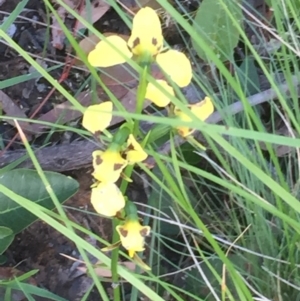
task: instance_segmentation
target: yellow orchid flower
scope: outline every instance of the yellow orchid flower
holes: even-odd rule
[[[123,225],[120,225],[116,227],[117,232],[119,233],[122,246],[128,251],[130,257],[133,258],[136,252],[144,251],[145,237],[149,234],[151,229],[150,226],[142,226],[137,219],[127,219]]]
[[[199,119],[203,121],[205,121],[214,111],[214,106],[210,98],[208,97],[204,97],[206,98],[202,101],[198,103],[192,105],[188,105],[188,107],[195,116]],[[195,130],[187,126],[177,126],[178,133],[183,137],[185,137],[193,133]],[[175,115],[182,121],[188,122],[192,121],[192,118],[191,118],[186,114],[179,109],[179,108],[175,107],[174,112]]]
[[[144,161],[148,156],[148,155],[144,150],[140,144],[136,141],[135,137],[131,134],[130,134],[127,141],[127,147],[126,158],[128,162],[128,164],[133,164]]]
[[[146,7],[139,10],[133,19],[132,33],[128,41],[128,43],[120,37],[112,35],[101,41],[96,45],[95,49],[90,52],[88,56],[88,60],[92,66],[99,67],[106,67],[124,63],[134,55],[143,60],[156,60],[157,63],[161,68],[179,87],[183,87],[189,84],[192,78],[192,71],[191,64],[185,54],[175,50],[163,51],[163,39],[161,23],[157,14],[156,11],[149,7]]]
[[[110,217],[115,216],[119,211],[123,209],[125,205],[125,201],[124,197],[118,187],[113,183],[100,183],[92,189],[91,196],[91,202],[96,212],[102,215]]]
[[[83,127],[89,131],[94,134],[97,132],[101,132],[102,131],[108,127],[112,119],[112,116],[113,104],[111,101],[107,101],[100,104],[92,105],[86,108],[85,113],[84,111],[82,123]]]
[[[128,162],[123,158],[118,150],[113,148],[108,148],[105,152],[97,150],[92,153],[93,159],[93,164],[94,170],[93,174],[94,178],[101,182],[108,183],[106,182],[114,183],[118,180],[120,176],[122,171],[126,166]]]

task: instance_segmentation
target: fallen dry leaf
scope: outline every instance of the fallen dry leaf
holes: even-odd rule
[[[26,114],[22,111],[20,107],[6,94],[2,91],[0,89],[0,105],[1,109],[5,112],[7,116],[19,118],[27,118]],[[32,127],[29,123],[24,121],[20,121],[19,123],[23,130],[29,132],[33,132],[33,128]],[[6,122],[14,126],[15,125],[13,120],[6,120]]]
[[[127,77],[128,82],[126,84],[133,88],[124,87],[124,82],[119,83],[119,81],[127,79],[126,78],[126,72],[129,73],[122,64],[123,67],[119,66],[111,67],[110,71],[114,73],[109,76],[104,74],[100,76],[103,82],[110,90],[126,109],[127,111],[132,113],[135,111],[136,103],[136,92],[137,82],[135,78],[130,74],[131,77]],[[44,121],[52,123],[65,124],[77,118],[81,117],[82,113],[80,111],[74,110],[71,104],[67,101],[58,105],[57,105],[51,110],[37,119],[40,121]],[[79,103],[86,107],[92,103],[92,93],[88,91],[80,93],[77,99]],[[31,125],[31,130],[38,136],[45,132],[45,130],[50,127],[48,126],[36,123]],[[163,76],[158,67],[153,64],[152,71],[152,75],[157,79],[161,79]],[[108,99],[103,90],[99,86],[97,92],[99,103]],[[110,125],[114,125],[123,121],[125,119],[120,116],[114,116]],[[144,109],[151,103],[147,100],[145,100],[143,106]],[[114,76],[118,77],[118,81],[112,77]]]
[[[112,275],[111,271],[109,267],[103,265],[101,261],[97,261],[94,265],[94,270],[98,276],[108,278],[110,278]],[[79,271],[79,275],[86,274],[88,270],[85,265],[85,262],[83,261],[68,255],[61,253],[59,254],[71,260],[75,263],[71,266],[74,267]],[[126,261],[124,262],[119,262],[119,265],[123,266],[127,268],[132,271],[135,271],[136,267],[137,267],[135,263],[130,261]]]
[[[110,278],[112,275],[110,268],[105,266],[102,266],[101,262],[99,262],[95,264],[95,266],[94,270],[99,277],[101,277]],[[123,266],[130,270],[131,271],[135,271],[136,267],[136,264],[132,262],[126,261],[124,262],[119,262],[119,265]],[[88,272],[87,271],[87,269],[85,266],[81,266],[77,268],[77,269],[84,273]]]
[[[80,1],[78,0],[64,0],[65,4],[67,4],[70,8],[74,10],[83,18],[88,21],[92,24],[101,18],[109,9],[110,5],[103,0],[93,0],[89,6],[84,6],[78,12]],[[64,46],[65,35],[58,22],[58,21],[54,15],[52,17],[52,43],[53,47],[57,49],[62,50]],[[65,19],[68,13],[62,6],[58,6],[57,13],[63,22],[65,22]],[[78,22],[76,25],[75,32],[76,32],[85,27],[82,23]]]
[[[82,18],[88,21],[92,24],[99,20],[105,13],[109,10],[110,6],[106,1],[102,0],[93,0],[90,6],[92,7],[87,6],[82,9],[80,14]],[[76,31],[86,27],[81,23],[79,22],[76,28]]]
[[[51,42],[54,48],[61,50],[63,49],[64,45],[64,43],[65,35],[58,22],[58,21],[54,15],[52,17],[52,31],[51,29],[52,36],[52,40]],[[63,23],[64,22],[66,17],[67,12],[66,11],[63,7],[59,7],[57,10],[57,13]]]
[[[64,124],[69,122],[79,117],[83,114],[80,111],[74,110],[71,104],[67,101],[63,103],[58,105],[57,105],[51,110],[37,119],[40,121],[44,121],[53,123]],[[133,103],[132,99],[135,99],[134,92],[130,92],[127,87],[119,85],[111,88],[111,92],[121,101],[128,111],[133,112],[134,110]],[[87,106],[91,104],[92,100],[92,93],[88,91],[79,94],[77,99],[82,106]],[[49,127],[45,125],[40,124],[32,124],[32,128],[37,136],[43,133]],[[103,101],[107,100],[106,94],[99,87],[98,91],[99,103]],[[114,117],[111,123],[112,126],[120,121],[120,117]],[[133,107],[132,109],[129,107]]]
[[[157,1],[158,0],[141,0],[137,1],[133,0],[123,0],[122,3],[126,8],[132,10],[130,11],[136,12],[142,7],[148,6],[156,10],[159,9],[163,8],[162,7]]]
[[[26,82],[25,81],[25,86],[22,92],[22,94],[24,98],[29,99],[30,95],[35,87],[37,85],[38,81],[42,76],[40,73],[36,78],[31,79]],[[48,66],[44,59],[37,58],[36,61],[43,69],[47,69]],[[29,74],[38,71],[32,66],[30,66],[28,72]]]

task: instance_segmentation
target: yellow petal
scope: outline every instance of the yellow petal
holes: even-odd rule
[[[181,125],[180,125],[176,127],[176,128],[180,136],[185,137],[191,134],[194,130],[187,126]],[[177,117],[182,121],[186,122],[190,122],[192,119],[190,117],[180,110],[176,108],[175,108],[174,112]]]
[[[204,97],[206,98],[202,101],[196,104],[190,106],[191,112],[196,115],[199,119],[203,121],[207,119],[214,111],[214,106],[210,98],[208,97]]]
[[[88,60],[91,65],[95,67],[108,67],[124,63],[130,58],[132,57],[132,54],[128,48],[125,40],[118,36],[110,36],[100,42],[96,45],[95,49],[90,52],[88,56]],[[119,50],[121,53],[120,55],[115,49]],[[110,42],[113,46],[109,45]]]
[[[83,115],[83,118],[82,123],[83,127],[94,134],[99,131],[102,131],[108,127],[111,121],[112,117],[113,103],[109,101],[107,101],[100,104],[88,106]]]
[[[157,54],[161,50],[163,43],[163,37],[162,32],[161,23],[157,14],[153,9],[149,7],[144,8],[140,9],[133,19],[132,33],[128,41],[128,45],[134,54],[138,56],[148,55],[153,56]]]
[[[129,164],[133,164],[144,161],[148,156],[147,154],[142,147],[136,140],[134,136],[131,134],[130,134],[127,142],[127,146],[128,152],[127,150],[126,158]]]
[[[185,126],[178,126],[177,129],[179,135],[183,137],[186,137],[193,133],[196,130]]]
[[[113,183],[99,183],[98,186],[92,189],[91,198],[91,202],[96,212],[102,215],[111,217],[116,215],[119,211],[123,209],[125,205],[125,201],[124,197],[118,187]]]
[[[184,53],[174,50],[168,50],[167,52],[161,53],[156,56],[156,61],[166,74],[168,74],[173,81],[180,87],[184,87],[188,85],[191,81],[192,77],[192,69],[190,61]]]
[[[202,101],[198,103],[191,105],[188,106],[193,114],[199,119],[203,121],[205,120],[213,113],[214,109],[213,103],[209,97],[204,97],[206,98]],[[186,137],[194,132],[194,129],[187,126],[182,126],[180,125],[176,127],[178,131],[178,132],[182,137]],[[179,108],[175,107],[174,114],[182,121],[188,122],[192,121],[192,118],[191,118],[186,114],[179,109]]]
[[[172,87],[168,85],[166,81],[162,80],[158,80],[156,81],[161,87],[161,89],[158,88],[151,83],[148,84],[146,92],[145,98],[151,101],[156,105],[159,107],[166,107],[170,102],[171,101],[168,95],[166,95],[166,94],[163,89],[164,89],[173,96],[174,96],[174,91]]]
[[[95,151],[92,153],[93,159],[93,166],[94,168],[93,177],[99,181],[105,183],[114,183],[120,178],[122,171],[127,165],[127,161],[121,157],[120,153],[116,151],[112,151],[108,148],[105,152],[101,151]]]

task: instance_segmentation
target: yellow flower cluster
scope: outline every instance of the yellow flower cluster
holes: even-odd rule
[[[125,151],[122,148],[123,146],[112,142],[105,151],[97,150],[92,153],[94,171],[92,175],[97,180],[97,184],[92,188],[91,201],[97,212],[106,216],[114,216],[125,207],[125,200],[115,183],[119,179],[124,168],[128,165],[144,161],[147,157],[147,154],[141,146],[131,133],[128,138]],[[93,133],[101,132],[109,126],[112,116],[113,105],[111,101],[107,101],[100,104],[90,106],[84,111],[82,123],[83,127]]]
[[[127,43],[121,37],[112,35],[97,44],[94,50],[89,53],[88,60],[92,66],[99,67],[107,67],[124,63],[134,56],[141,60],[156,62],[166,75],[180,87],[188,86],[192,78],[192,69],[189,59],[181,52],[174,50],[163,51],[163,39],[161,23],[157,14],[152,8],[146,7],[139,10],[133,20],[132,33]],[[170,103],[170,98],[165,95],[164,89],[173,96],[174,94],[173,88],[164,80],[158,80],[155,85],[149,82],[145,98],[150,100],[158,106],[164,107]]]
[[[192,77],[192,68],[189,60],[184,53],[171,49],[167,50],[163,48],[164,37],[163,39],[161,22],[155,10],[149,7],[146,7],[139,10],[133,19],[133,23],[131,35],[127,43],[124,39],[119,36],[112,35],[101,41],[96,45],[95,49],[90,52],[88,56],[88,60],[92,66],[99,67],[108,67],[124,63],[132,58],[140,62],[148,62],[157,63],[167,77],[180,87],[184,87],[190,84]],[[170,102],[175,93],[173,89],[166,80],[155,80],[156,84],[148,83],[145,98],[151,101],[156,105],[160,107],[166,107]],[[205,100],[193,105],[187,106],[197,118],[204,121],[213,113],[214,107],[210,98],[206,96]],[[190,117],[175,107],[174,114],[180,121],[189,122],[193,120]],[[185,126],[178,126],[177,129],[179,134],[185,137],[191,134],[193,130]]]
[[[164,73],[165,79],[147,83],[145,97],[159,107],[167,107],[175,95],[174,88],[168,83],[173,82],[181,88],[189,85],[192,79],[192,69],[190,61],[185,54],[176,50],[163,48],[164,41],[160,19],[153,8],[146,7],[139,10],[133,19],[132,34],[127,42],[119,36],[112,35],[97,44],[94,50],[89,53],[88,58],[89,63],[95,67],[108,67],[124,63],[132,58],[142,65],[156,63]],[[111,217],[116,216],[126,205],[125,199],[116,184],[126,166],[143,161],[147,158],[147,154],[131,133],[127,138],[126,146],[112,142],[105,151],[98,150],[93,152],[93,176],[97,182],[92,188],[91,202],[98,213]],[[126,216],[125,222],[116,228],[120,236],[122,245],[129,251],[129,256],[133,257],[136,252],[144,250],[144,237],[150,233],[150,227],[140,225],[136,212]],[[100,104],[89,106],[84,113],[82,123],[84,128],[94,134],[101,132],[107,128],[111,122],[113,106],[112,101],[107,101]],[[207,97],[202,101],[193,105],[186,105],[193,115],[202,121],[207,118],[215,111],[211,98]],[[192,121],[189,115],[183,112],[175,106],[174,111],[175,118],[186,123]],[[192,133],[193,129],[185,125],[176,127],[179,134],[184,137]]]
[[[94,208],[99,214],[110,217],[113,217],[125,207],[126,202],[123,195],[115,183],[118,181],[124,168],[129,165],[144,161],[148,155],[132,134],[129,134],[124,150],[123,146],[112,142],[105,151],[97,150],[92,153],[94,171],[92,175],[97,181],[92,187],[91,198],[91,202]],[[86,129],[95,134],[101,132],[107,128],[111,122],[113,106],[112,102],[107,101],[100,104],[89,106],[85,111],[83,115],[82,125]],[[122,226],[118,226],[117,230],[120,234],[122,245],[129,251],[129,255],[132,256],[138,251],[142,250],[144,245],[144,237],[150,232],[150,228],[141,226],[138,222],[129,221]]]

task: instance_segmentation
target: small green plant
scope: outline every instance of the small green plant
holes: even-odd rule
[[[0,184],[13,191],[17,195],[31,201],[44,208],[51,210],[55,208],[50,196],[39,175],[35,170],[23,169],[16,169],[3,172],[0,176]],[[31,224],[38,219],[38,217],[29,212],[23,207],[16,203],[10,198],[0,192],[0,256],[8,248],[15,235],[19,233]],[[50,172],[45,172],[45,175],[51,188],[56,195],[60,203],[62,203],[68,199],[78,191],[78,182],[71,178],[58,173]]]

